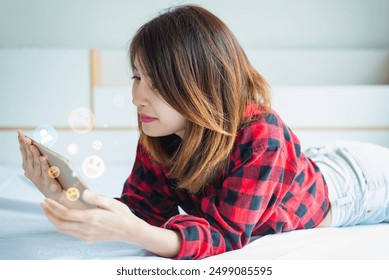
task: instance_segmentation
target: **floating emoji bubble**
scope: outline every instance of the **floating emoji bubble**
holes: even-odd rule
[[[68,154],[73,155],[74,155],[78,154],[79,150],[79,149],[78,145],[74,143],[70,143],[69,145],[68,143],[67,150]]]
[[[105,164],[103,160],[103,159],[98,156],[94,155],[85,158],[82,163],[82,170],[85,176],[89,178],[94,179],[98,178],[102,176],[105,170]]]
[[[79,133],[84,133],[88,132],[93,129],[94,125],[94,115],[92,111],[88,108],[84,107],[79,107],[71,111],[68,118],[68,122],[72,130]]]
[[[79,199],[80,195],[80,193],[78,189],[74,187],[69,188],[66,192],[66,198],[70,201],[75,201]]]
[[[57,133],[55,129],[55,128],[48,124],[42,124],[37,127],[34,131],[33,136],[36,141],[45,146],[49,147],[53,147],[55,144],[57,140]]]
[[[100,150],[102,147],[102,142],[99,140],[95,140],[94,142],[93,140],[92,147],[96,150]]]
[[[48,173],[49,177],[53,178],[54,179],[59,177],[60,173],[60,169],[56,166],[52,166],[48,169]]]

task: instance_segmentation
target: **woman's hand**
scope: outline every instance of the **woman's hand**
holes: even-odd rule
[[[23,132],[19,130],[18,133],[18,138],[23,161],[22,166],[24,170],[24,175],[32,181],[42,194],[55,200],[58,201],[64,196],[64,191],[60,185],[57,180],[49,176],[49,165],[47,160],[45,157],[41,156],[37,148],[32,144],[30,139],[26,137]]]
[[[176,256],[180,248],[181,242],[181,237],[178,232],[150,225],[132,213],[130,209],[124,204],[114,199],[101,196],[86,190],[83,194],[84,201],[90,204],[97,206],[97,208],[82,210],[74,209],[70,209],[50,199],[48,199],[41,205],[46,215],[60,233],[66,234],[85,241],[120,241],[135,244],[155,254],[166,257],[172,257]]]
[[[64,190],[56,179],[49,175],[50,171],[49,170],[50,166],[47,160],[44,156],[41,156],[39,150],[31,143],[31,139],[27,138],[20,129],[18,132],[18,138],[23,161],[22,166],[24,170],[24,175],[32,181],[38,189],[44,196],[52,199],[59,202],[64,205],[74,208],[80,209],[84,209],[89,208],[80,201],[72,202],[66,199],[66,191]]]
[[[83,201],[97,206],[97,208],[82,210],[74,209],[70,209],[50,199],[48,199],[41,205],[46,215],[60,233],[66,234],[85,241],[123,241],[137,244],[140,238],[139,234],[144,227],[149,225],[134,215],[126,205],[114,199],[105,197],[95,194],[88,190],[83,193]]]

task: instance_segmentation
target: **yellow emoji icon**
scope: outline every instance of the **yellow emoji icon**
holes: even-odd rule
[[[56,166],[52,166],[48,169],[48,173],[49,177],[53,178],[54,179],[58,177],[59,177],[60,173],[60,169]]]
[[[74,201],[78,200],[79,196],[80,198],[80,193],[78,189],[74,187],[69,188],[66,192],[66,198],[70,201]]]

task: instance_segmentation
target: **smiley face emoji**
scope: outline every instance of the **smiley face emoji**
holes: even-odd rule
[[[82,170],[86,177],[91,178],[89,179],[94,179],[98,178],[102,176],[105,170],[105,164],[103,160],[103,159],[98,156],[94,155],[86,157],[83,161],[82,166]]]
[[[93,113],[89,108],[83,107],[80,107],[73,109],[69,116],[68,121],[69,124],[73,131],[80,133],[85,133],[90,131],[94,126],[94,117]]]
[[[48,169],[48,173],[49,177],[53,178],[54,179],[58,177],[59,177],[60,173],[60,169],[56,166],[52,166]]]
[[[80,195],[80,193],[78,189],[74,187],[69,188],[66,192],[66,198],[70,201],[75,201],[79,199]]]

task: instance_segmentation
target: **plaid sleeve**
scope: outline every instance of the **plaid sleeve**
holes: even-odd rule
[[[244,149],[246,154],[239,157],[237,161],[233,162],[233,167],[230,174],[226,177],[217,191],[206,195],[201,202],[201,209],[204,213],[203,218],[187,215],[180,215],[172,218],[163,226],[167,228],[179,231],[182,237],[182,244],[176,259],[198,259],[232,250],[241,248],[248,243],[255,226],[259,226],[271,216],[275,196],[279,195],[283,188],[287,187],[295,173],[294,166],[287,161],[283,150],[279,148],[272,150],[268,149],[261,152],[254,152],[250,149]]]
[[[164,223],[171,217],[178,214],[178,208],[174,199],[168,197],[169,192],[166,192],[166,188],[169,188],[169,182],[163,172],[162,168],[153,163],[151,159],[140,142],[138,144],[135,162],[131,173],[125,183],[121,197],[119,200],[126,204],[137,216],[152,225],[160,226]]]

